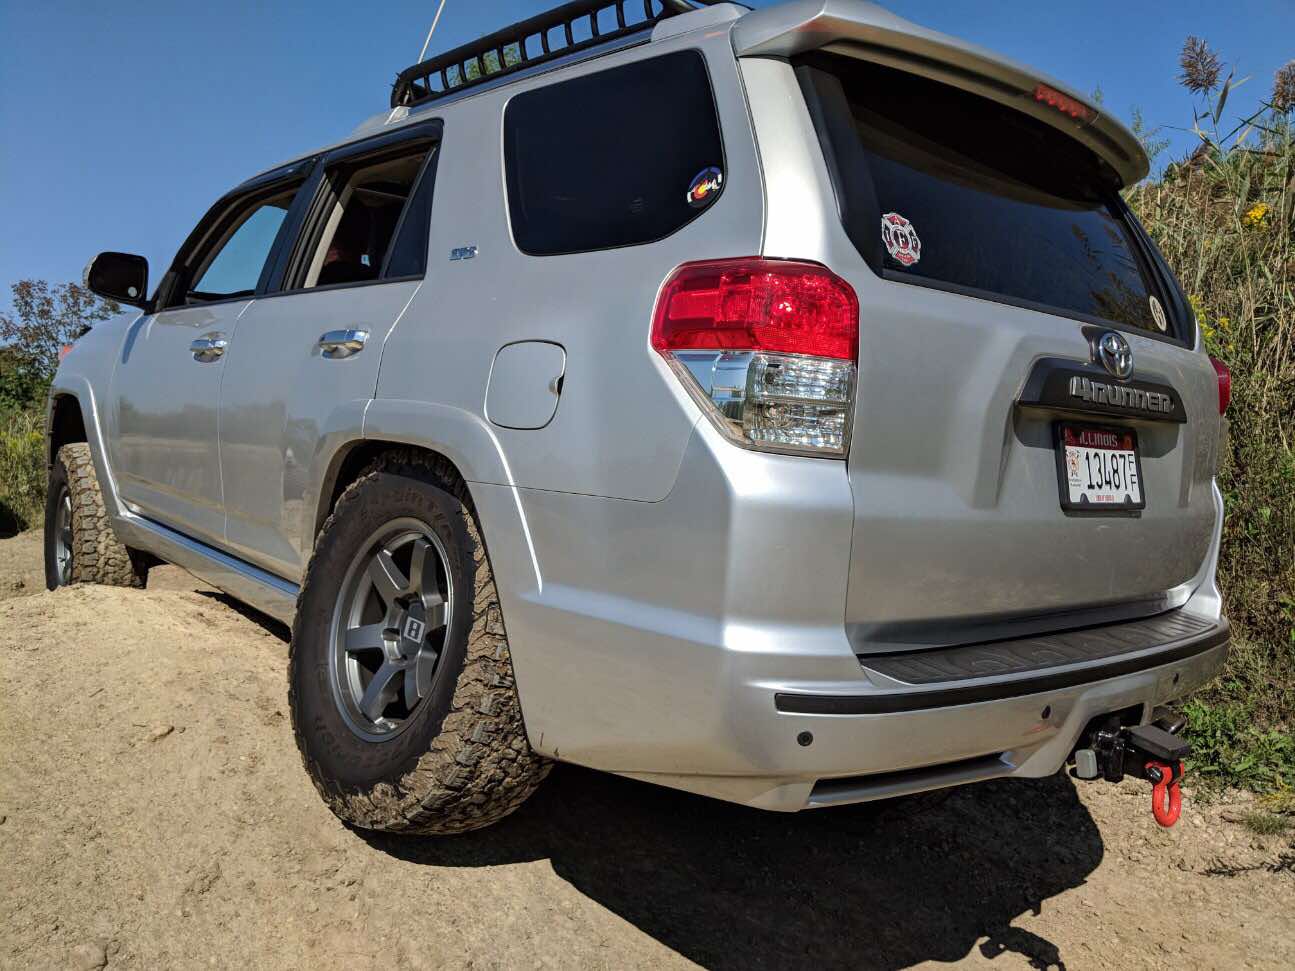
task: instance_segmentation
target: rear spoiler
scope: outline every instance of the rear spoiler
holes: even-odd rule
[[[868,60],[954,86],[1012,107],[1068,134],[1110,165],[1122,186],[1131,186],[1147,176],[1150,162],[1137,138],[1120,121],[1097,110],[1088,99],[1040,72],[978,46],[920,26],[863,0],[793,0],[746,14],[733,25],[732,39],[738,57],[767,57],[785,59],[819,50]]]

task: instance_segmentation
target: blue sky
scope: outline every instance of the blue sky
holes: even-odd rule
[[[100,249],[143,253],[156,281],[185,235],[215,198],[244,178],[281,160],[343,136],[364,118],[385,107],[394,73],[415,61],[436,6],[435,0],[187,3],[123,0],[116,3],[0,0],[0,307],[8,304],[8,284],[24,277],[79,281],[84,263]],[[1086,93],[1100,86],[1108,109],[1126,119],[1136,104],[1151,124],[1190,126],[1192,100],[1176,83],[1177,55],[1186,34],[1199,34],[1253,79],[1238,91],[1227,114],[1243,112],[1269,93],[1274,71],[1295,55],[1295,0],[1198,0],[1061,3],[1042,0],[887,0],[884,6],[927,26],[962,36],[1037,66]],[[449,0],[430,50],[435,53],[556,4],[559,0]],[[1191,148],[1194,136],[1169,131],[1175,156]]]

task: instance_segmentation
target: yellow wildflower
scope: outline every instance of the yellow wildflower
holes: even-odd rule
[[[1188,299],[1198,325],[1207,326],[1208,318],[1208,314],[1201,297],[1197,295],[1191,294]]]
[[[1246,225],[1254,227],[1261,227],[1266,225],[1270,211],[1270,207],[1265,203],[1260,202],[1251,207],[1244,215],[1243,221]]]

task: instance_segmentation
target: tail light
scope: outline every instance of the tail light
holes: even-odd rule
[[[858,300],[849,284],[820,265],[796,261],[747,258],[683,264],[667,279],[658,298],[651,335],[652,346],[663,355],[721,433],[740,446],[774,451],[838,457],[846,455],[858,356]]]
[[[1231,375],[1229,367],[1218,359],[1211,356],[1210,360],[1217,375],[1218,387],[1218,400],[1219,414],[1224,415],[1230,403],[1231,391]]]
[[[1035,101],[1049,106],[1073,119],[1086,123],[1091,123],[1096,117],[1096,112],[1084,104],[1045,84],[1036,84],[1033,95]]]

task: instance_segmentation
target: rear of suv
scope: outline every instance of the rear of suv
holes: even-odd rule
[[[451,833],[488,824],[517,807],[558,759],[767,809],[790,810],[870,800],[998,777],[1046,775],[1214,676],[1229,640],[1214,574],[1223,507],[1214,479],[1226,383],[1202,349],[1180,287],[1119,195],[1149,164],[1131,132],[1039,73],[854,0],[797,0],[764,9],[579,0],[401,72],[389,108],[341,144],[292,161],[235,188],[198,225],[151,297],[140,258],[101,253],[87,273],[94,289],[140,308],[83,336],[62,364],[51,395],[48,582],[143,582],[150,561],[174,561],[293,626],[290,698],[302,758],[325,802],[352,824],[396,831]]]

